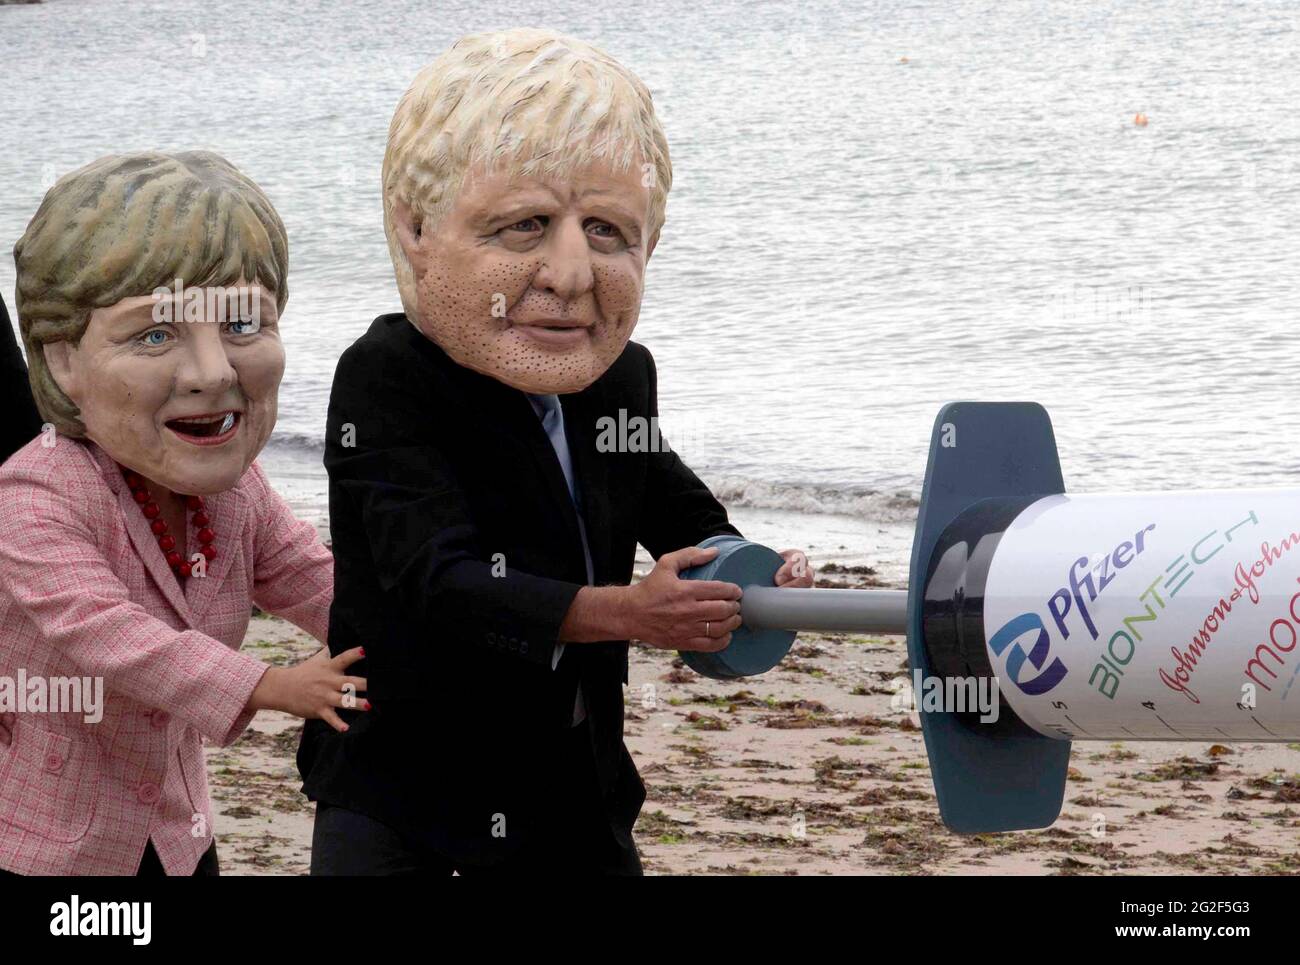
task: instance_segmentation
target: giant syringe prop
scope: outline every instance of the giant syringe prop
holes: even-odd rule
[[[753,630],[771,630],[905,634],[907,618],[907,592],[903,590],[791,589],[752,585],[744,588],[741,606],[743,625]]]
[[[686,576],[729,581],[742,587],[741,625],[724,651],[682,653],[687,664],[708,677],[731,678],[761,673],[781,662],[799,631],[905,634],[916,684],[938,701],[917,699],[943,819],[957,831],[1002,830],[1049,825],[1060,809],[1070,740],[1297,741],[1300,733],[1300,489],[1065,495],[1049,421],[1041,406],[1016,403],[956,403],[943,408],[936,422],[914,544],[909,591],[774,588],[781,557],[771,549],[733,536],[714,537],[701,545],[718,547],[718,556]]]

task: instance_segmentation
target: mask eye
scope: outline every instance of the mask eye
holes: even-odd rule
[[[598,239],[603,243],[616,245],[626,244],[626,239],[622,231],[617,225],[598,218],[591,218],[583,225],[590,237]]]
[[[254,334],[260,330],[260,323],[257,319],[251,318],[239,319],[227,323],[227,330],[234,335],[247,335]]]
[[[530,216],[506,227],[504,230],[521,233],[536,233],[544,228],[547,220],[545,217],[534,216]]]

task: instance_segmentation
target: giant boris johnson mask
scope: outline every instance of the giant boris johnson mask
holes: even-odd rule
[[[622,352],[638,320],[646,265],[662,226],[671,173],[667,144],[645,85],[608,55],[586,43],[548,31],[524,29],[464,37],[419,74],[400,102],[391,124],[383,172],[385,228],[407,319],[459,364],[528,393],[576,393],[598,379]]]

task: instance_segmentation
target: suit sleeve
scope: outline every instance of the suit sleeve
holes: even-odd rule
[[[327,429],[326,462],[332,490],[337,488],[357,517],[367,546],[343,546],[344,529],[335,529],[335,553],[356,560],[366,553],[380,587],[415,621],[430,628],[430,640],[454,646],[479,647],[549,669],[562,623],[581,585],[528,574],[506,563],[504,575],[494,575],[488,551],[480,542],[468,501],[454,470],[429,431],[430,420],[458,417],[451,402],[442,410],[428,383],[437,373],[422,370],[417,359],[398,358],[384,346],[362,340],[344,353],[336,371]]]
[[[15,338],[3,300],[0,298],[0,396],[3,400],[0,409],[4,414],[0,421],[0,461],[1,463],[39,433],[42,424],[30,391],[27,369]]]
[[[52,482],[35,473],[8,472],[0,480],[0,582],[27,618],[35,624],[44,639],[87,674],[103,678],[106,693],[127,696],[145,705],[166,710],[222,746],[234,742],[252,715],[244,710],[267,666],[196,630],[178,631],[130,599],[128,590],[97,546],[92,529],[78,512],[76,493],[63,492]]]
[[[645,494],[637,540],[656,559],[666,553],[694,545],[712,536],[727,534],[740,536],[739,531],[729,523],[726,510],[707,487],[670,447],[660,444],[659,452],[649,452]],[[647,367],[649,416],[657,418],[657,373],[653,357],[643,348]]]
[[[327,641],[330,604],[333,598],[333,554],[321,543],[314,526],[296,517],[287,503],[269,483],[260,465],[254,461],[250,471],[252,478],[248,493],[256,502],[256,510],[260,523],[257,535],[252,598],[259,608],[290,621],[323,643]]]

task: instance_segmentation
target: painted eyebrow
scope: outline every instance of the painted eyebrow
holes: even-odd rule
[[[633,242],[640,243],[642,236],[642,230],[640,226],[640,219],[633,215],[623,206],[614,202],[598,201],[596,205],[597,209],[602,208],[614,216],[614,220],[634,235]]]
[[[507,200],[497,205],[490,202],[475,210],[472,216],[472,223],[477,227],[485,228],[500,221],[507,225],[534,216],[538,207],[551,203],[560,203],[559,196],[545,185],[521,188],[507,196]],[[601,208],[613,215],[622,227],[634,235],[633,243],[640,243],[643,235],[639,218],[623,205],[613,200],[611,193],[594,188],[575,196],[579,200],[593,196],[596,208]]]
[[[168,324],[167,320],[158,321],[154,319],[153,312],[157,302],[152,300],[124,311],[114,324],[117,331],[140,331],[160,325]],[[279,320],[279,311],[275,296],[264,289],[259,289],[257,317],[261,323],[277,324]],[[232,293],[225,299],[228,313],[225,322],[236,320],[236,314],[228,310],[232,307],[242,307],[242,298]],[[180,316],[184,311],[185,303],[177,304],[173,301],[170,309],[172,325],[185,321]],[[191,286],[192,289],[199,289],[205,286]]]
[[[601,206],[618,215],[632,227],[639,225],[641,218],[632,210],[615,199],[619,196],[614,192],[599,188],[591,188],[576,195],[577,200],[592,198],[596,205]]]
[[[503,207],[487,207],[476,213],[476,223],[485,226],[495,223],[512,224],[523,219],[537,216],[538,208],[543,204],[536,201],[524,201],[516,203],[513,202]]]
[[[521,185],[508,189],[503,196],[487,201],[474,210],[471,217],[476,225],[486,225],[505,217],[516,216],[529,216],[528,212],[542,205],[558,202],[556,194],[544,185]]]
[[[119,316],[116,324],[119,329],[131,329],[149,327],[159,324],[165,324],[165,322],[155,322],[153,315],[154,308],[157,303],[152,301],[138,305],[126,311]]]
[[[522,220],[536,215],[536,206],[530,205],[516,206],[505,208],[486,208],[474,213],[469,222],[472,230],[485,234],[494,232]]]
[[[484,211],[475,219],[475,224],[485,227],[495,223],[507,225],[538,216],[536,204],[523,203],[494,211]],[[597,210],[594,215],[604,220],[611,220],[635,236],[635,240],[640,241],[641,233],[637,219],[633,217],[622,207],[611,205],[600,205],[605,210]]]

